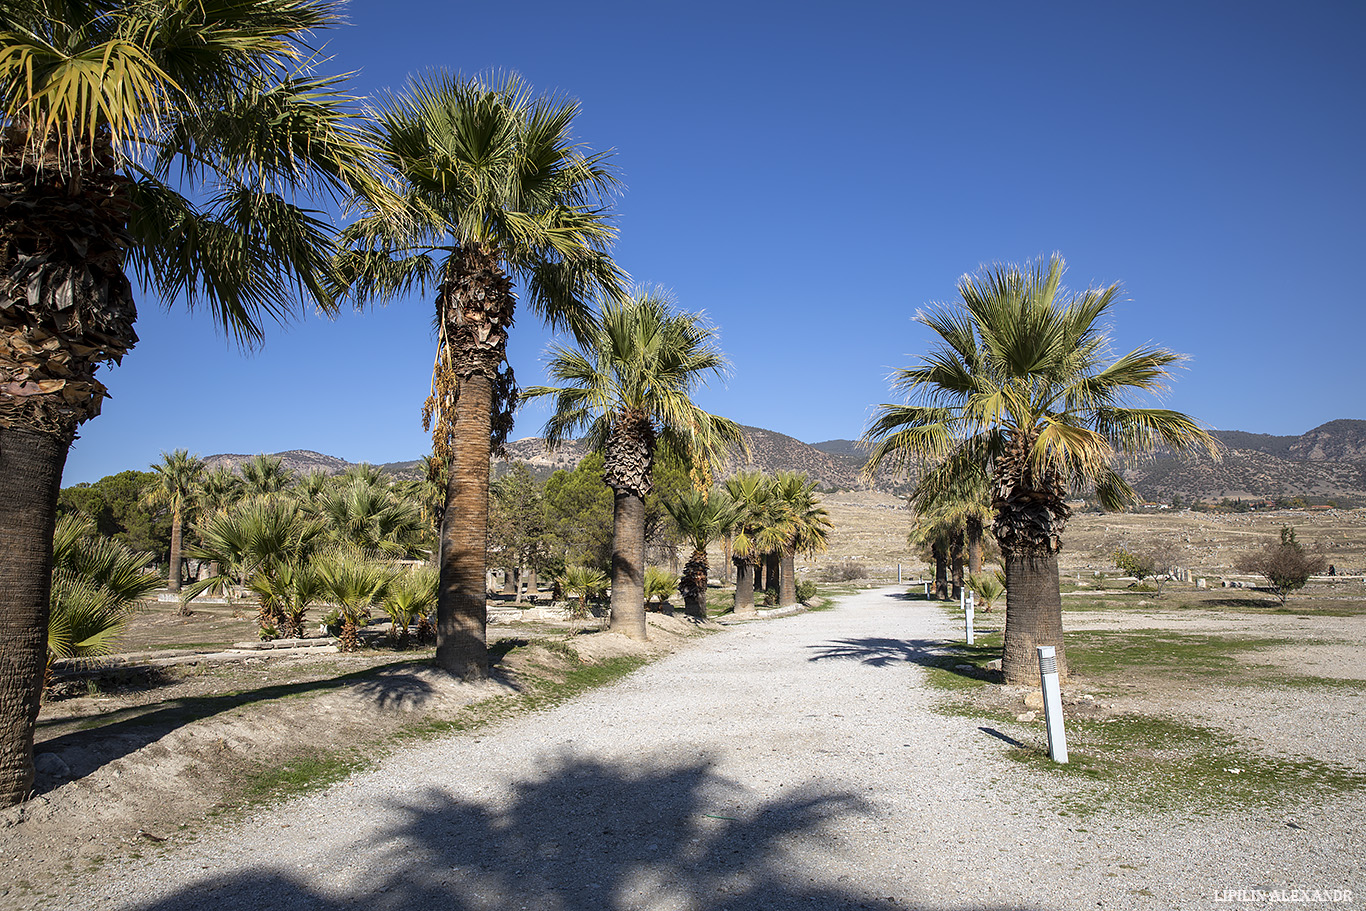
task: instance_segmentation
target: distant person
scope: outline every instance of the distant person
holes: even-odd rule
[[[1336,572],[1335,565],[1330,564],[1328,568],[1328,576],[1335,576]]]

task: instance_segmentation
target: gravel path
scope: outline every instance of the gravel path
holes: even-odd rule
[[[379,769],[166,851],[165,856],[107,868],[76,908],[227,909],[543,909],[547,911],[898,908],[1048,909],[1229,907],[1227,889],[1354,889],[1355,904],[1366,902],[1362,806],[1304,808],[1295,825],[1230,808],[1226,818],[1100,814],[1081,820],[1060,814],[1056,776],[1003,758],[1005,745],[977,720],[937,715],[919,663],[952,630],[936,607],[883,589],[851,597],[834,610],[735,627],[559,708],[475,734],[431,742],[392,757]],[[1022,736],[1042,737],[1038,724]]]

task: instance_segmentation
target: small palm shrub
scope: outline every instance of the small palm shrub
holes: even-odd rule
[[[993,608],[995,603],[1006,593],[1004,574],[999,571],[992,573],[983,573],[969,575],[966,581],[966,587],[975,593],[977,600],[982,604],[984,611],[990,612]]]
[[[644,582],[644,595],[647,606],[654,599],[662,606],[678,591],[678,577],[659,567],[647,567]]]
[[[815,597],[817,593],[817,587],[816,583],[804,580],[796,582],[796,597],[799,602],[805,604],[809,603],[811,599]]]
[[[589,601],[603,592],[609,584],[607,576],[599,570],[570,563],[556,580],[558,586],[571,601],[569,609],[570,618],[576,630],[578,623],[587,619],[590,615]]]
[[[339,644],[341,651],[356,651],[360,645],[359,630],[368,623],[372,608],[382,603],[395,577],[394,570],[387,564],[365,559],[347,551],[340,551],[320,559],[317,565],[326,599],[336,606],[341,625]]]
[[[437,602],[438,571],[428,563],[408,571],[400,572],[386,591],[381,606],[392,622],[390,634],[399,650],[407,647],[410,634],[410,628],[416,619],[419,623],[419,640],[423,640],[424,632],[420,625]]]
[[[84,517],[64,516],[58,520],[53,541],[54,552],[48,633],[48,659],[90,657],[111,653],[124,629],[126,620],[144,598],[160,587],[160,580],[155,574],[144,574],[143,569],[151,559],[151,555],[133,551],[121,543],[97,534],[93,520]]]

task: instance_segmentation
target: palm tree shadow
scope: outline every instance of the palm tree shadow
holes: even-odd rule
[[[808,647],[813,651],[808,661],[839,660],[850,660],[878,668],[907,663],[946,670],[964,677],[993,680],[999,676],[999,672],[983,670],[972,662],[988,660],[1000,656],[1000,646],[973,645],[930,639],[898,639],[882,637],[864,637],[838,640]]]
[[[271,908],[331,911],[367,905],[383,909],[439,908],[455,911],[500,906],[595,911],[652,907],[685,907],[706,911],[802,908],[904,910],[911,895],[883,896],[852,882],[822,882],[823,864],[802,863],[805,858],[826,858],[848,820],[869,810],[854,793],[805,791],[765,802],[751,803],[747,791],[715,775],[706,759],[666,768],[647,760],[627,766],[567,757],[513,787],[508,796],[479,803],[434,787],[383,810],[394,821],[387,829],[357,845],[338,845],[327,858],[335,861],[323,890],[283,871],[260,868],[202,879],[147,907],[147,911],[227,911],[258,906],[268,896]],[[348,857],[365,857],[364,869],[347,863]]]
[[[105,765],[140,750],[184,726],[245,706],[293,696],[317,694],[348,689],[382,709],[403,708],[421,704],[433,695],[433,687],[413,671],[414,666],[426,666],[424,659],[409,659],[334,677],[307,682],[271,685],[224,695],[179,698],[150,706],[140,706],[113,711],[96,719],[74,719],[84,726],[52,737],[41,738],[42,729],[73,723],[72,719],[40,720],[36,752],[56,754],[70,771],[60,777],[38,776],[33,793],[41,795],[71,780],[89,775]],[[516,688],[510,680],[504,685]]]

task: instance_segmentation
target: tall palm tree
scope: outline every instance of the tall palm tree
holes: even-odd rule
[[[886,465],[901,469],[916,461],[937,464],[924,483],[930,490],[949,487],[976,466],[990,465],[993,528],[1006,567],[1007,611],[1003,672],[1008,683],[1031,683],[1038,680],[1037,645],[1055,646],[1060,674],[1066,674],[1056,559],[1070,512],[1065,502],[1070,489],[1093,486],[1102,505],[1113,509],[1133,500],[1134,493],[1115,468],[1114,457],[1162,446],[1177,452],[1201,451],[1218,458],[1220,444],[1189,416],[1167,409],[1136,406],[1137,395],[1164,390],[1181,355],[1149,344],[1115,358],[1104,325],[1121,293],[1119,284],[1072,293],[1061,285],[1065,264],[1058,255],[1027,267],[999,266],[965,277],[959,282],[960,306],[934,306],[917,318],[939,336],[938,344],[920,363],[896,372],[893,388],[907,395],[905,404],[884,404],[864,437],[872,445],[867,471]]]
[[[537,315],[555,327],[585,333],[592,322],[592,298],[619,295],[620,274],[606,253],[614,234],[607,206],[618,185],[604,154],[586,154],[570,135],[578,103],[535,96],[513,76],[494,84],[440,73],[411,82],[405,95],[390,98],[377,113],[376,141],[402,195],[402,210],[386,210],[386,200],[356,199],[361,216],[344,235],[350,248],[336,259],[336,279],[359,305],[416,291],[435,291],[437,351],[424,420],[433,433],[434,457],[449,469],[441,523],[437,665],[471,679],[487,675],[486,543],[490,452],[506,439],[515,402],[514,378],[506,362],[506,340],[515,312],[514,277],[522,283],[523,299]]]
[[[710,465],[730,448],[746,446],[740,425],[702,410],[691,396],[708,377],[724,377],[728,365],[717,343],[717,331],[701,315],[677,310],[673,301],[660,290],[635,292],[627,301],[605,301],[599,328],[575,349],[557,345],[550,348],[547,371],[561,385],[529,387],[523,398],[553,397],[555,410],[545,426],[546,445],[555,448],[578,431],[585,431],[590,447],[604,454],[604,479],[614,494],[611,612],[611,629],[636,639],[646,639],[644,595],[646,497],[652,490],[656,451],[670,451],[686,465]]]
[[[693,552],[684,567],[679,584],[679,590],[684,599],[685,613],[699,619],[706,619],[706,594],[709,574],[707,546],[735,523],[734,506],[724,494],[718,491],[709,492],[693,490],[686,492],[676,500],[666,501],[664,505],[683,538],[693,545]]]
[[[102,364],[119,361],[135,343],[135,309],[129,266],[169,304],[178,299],[205,309],[243,344],[261,341],[265,319],[289,318],[300,292],[325,309],[331,305],[320,275],[330,246],[329,228],[295,200],[301,194],[373,183],[374,161],[350,119],[350,104],[338,80],[314,74],[314,32],[337,21],[334,0],[206,0],[197,4],[150,0],[82,3],[28,0],[7,4],[0,25],[0,193],[9,203],[0,212],[0,807],[23,799],[32,781],[32,738],[40,694],[56,501],[64,461],[79,424],[97,415],[107,391],[95,374]]]
[[[816,483],[800,472],[784,471],[774,475],[773,493],[784,541],[779,551],[780,565],[778,576],[778,607],[796,605],[795,556],[800,553],[806,555],[822,552],[828,547],[828,533],[831,526],[828,511],[821,506],[815,494]]]
[[[172,592],[180,592],[182,577],[182,543],[183,523],[195,502],[195,493],[205,473],[205,463],[196,455],[192,457],[186,449],[178,449],[171,453],[162,452],[162,461],[151,466],[157,477],[154,486],[149,487],[142,499],[144,505],[169,508],[171,515],[171,531],[168,570],[168,589]]]

